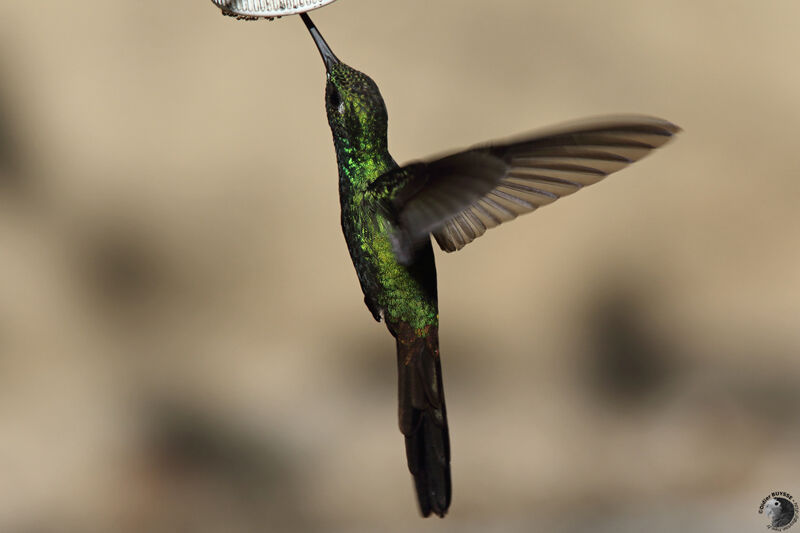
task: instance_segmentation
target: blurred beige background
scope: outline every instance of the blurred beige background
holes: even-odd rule
[[[248,24],[223,17],[209,1],[174,0],[158,2],[3,2],[0,6],[0,502],[0,532],[509,531],[759,531],[768,521],[756,513],[761,499],[774,489],[800,494],[800,294],[799,76],[800,6],[796,1],[530,1],[504,2],[343,0],[312,14],[337,56],[377,80],[389,109],[391,150],[400,162],[585,116],[636,111],[668,118],[686,129],[677,141],[608,181],[496,230],[455,255],[438,254],[442,350],[453,446],[454,503],[446,520],[419,519],[397,426],[394,341],[366,310],[339,227],[335,158],[323,108],[324,66],[298,17]]]

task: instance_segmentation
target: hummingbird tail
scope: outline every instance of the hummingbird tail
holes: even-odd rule
[[[390,329],[396,338],[397,346],[399,385],[399,427],[404,436],[408,466],[415,483],[421,514],[426,517],[432,512],[441,517],[446,514],[451,500],[450,449],[438,341],[438,327],[428,326],[425,336],[421,336],[407,323],[390,323]]]

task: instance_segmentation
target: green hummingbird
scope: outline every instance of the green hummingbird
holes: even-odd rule
[[[430,234],[446,252],[457,251],[491,228],[583,188],[636,161],[668,141],[680,128],[664,120],[643,116],[629,116],[595,121],[490,144],[399,167],[387,149],[387,110],[377,85],[370,77],[338,60],[306,13],[301,16],[322,57],[326,70],[325,105],[338,165],[342,229],[368,308],[377,322],[383,319],[396,341],[399,397],[399,426],[404,437],[408,467],[414,479],[421,515],[445,515],[451,502],[450,447],[439,348],[436,270]]]

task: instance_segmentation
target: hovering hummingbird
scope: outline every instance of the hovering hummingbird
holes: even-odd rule
[[[487,144],[429,160],[398,166],[387,149],[387,112],[378,87],[370,77],[338,60],[306,13],[300,14],[322,56],[327,73],[325,105],[338,163],[342,229],[368,308],[377,322],[383,319],[396,340],[399,394],[399,427],[405,439],[408,468],[413,476],[421,514],[445,516],[451,501],[450,447],[439,350],[436,272],[430,234],[445,252],[457,251],[491,228],[583,188],[636,161],[667,142],[680,128],[666,121],[641,115],[607,119],[504,142]]]

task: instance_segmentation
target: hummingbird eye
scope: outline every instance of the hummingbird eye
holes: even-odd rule
[[[328,100],[331,107],[338,108],[341,103],[341,98],[339,93],[337,89],[332,87],[329,92]]]

